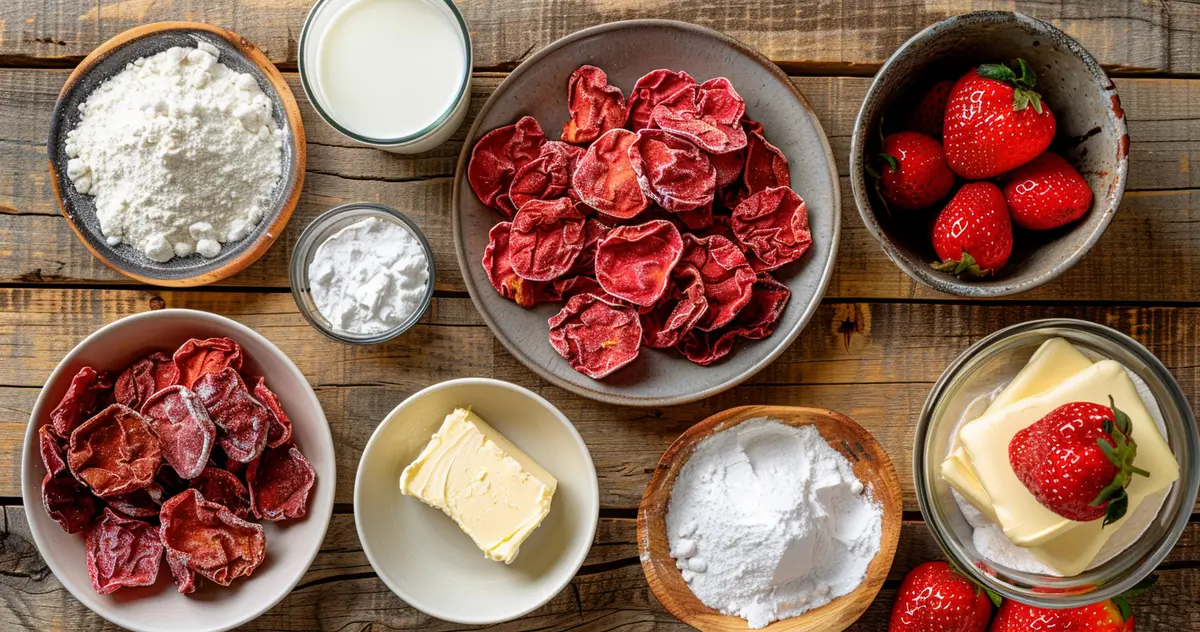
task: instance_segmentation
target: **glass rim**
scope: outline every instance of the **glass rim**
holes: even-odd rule
[[[1186,528],[1196,502],[1199,466],[1194,462],[1200,450],[1200,437],[1197,433],[1195,416],[1181,388],[1167,367],[1143,345],[1122,332],[1094,322],[1068,318],[1054,318],[1029,321],[1005,327],[979,340],[965,350],[947,367],[931,390],[918,419],[913,448],[913,477],[919,508],[933,536],[942,550],[969,578],[1009,599],[1041,607],[1056,609],[1082,606],[1116,596],[1128,590],[1154,571],[1175,546]],[[1137,554],[1113,577],[1099,579],[1088,575],[1098,568],[1070,577],[1053,577],[1054,586],[1061,587],[1062,592],[1042,592],[1034,590],[1035,578],[1047,583],[1044,576],[1007,569],[1005,574],[1018,580],[1029,579],[1028,587],[1001,580],[974,565],[972,558],[956,539],[947,535],[953,531],[944,521],[944,513],[934,497],[932,483],[924,480],[928,466],[926,456],[933,414],[941,403],[949,387],[986,352],[1000,342],[1022,334],[1055,329],[1073,330],[1115,344],[1140,360],[1165,392],[1167,401],[1157,401],[1164,418],[1169,414],[1165,407],[1170,406],[1185,430],[1180,438],[1192,460],[1175,483],[1180,495],[1180,508],[1156,541],[1150,540],[1136,550],[1137,543],[1131,544],[1123,553],[1133,550]]]
[[[351,202],[331,208],[312,220],[300,235],[293,249],[289,265],[289,280],[293,298],[301,314],[309,324],[330,339],[348,344],[363,345],[383,343],[402,335],[419,322],[429,310],[435,293],[436,273],[432,247],[423,233],[413,220],[398,210],[382,204],[370,202]],[[424,295],[420,305],[405,321],[390,329],[378,333],[358,334],[333,330],[328,323],[328,319],[314,306],[310,308],[306,301],[312,299],[305,294],[310,294],[307,258],[321,244],[316,242],[319,234],[325,231],[329,225],[347,216],[383,214],[408,229],[421,245],[426,257],[429,274]]]
[[[340,123],[322,105],[314,86],[310,84],[305,56],[310,40],[312,23],[319,11],[334,0],[317,0],[306,15],[301,32],[298,47],[297,63],[302,87],[309,102],[325,122],[342,134],[358,142],[369,145],[384,147],[400,146],[417,141],[435,132],[447,123],[464,100],[469,97],[469,88],[473,71],[473,48],[468,26],[460,11],[452,0],[423,0],[430,3],[441,2],[450,10],[462,35],[463,47],[466,62],[464,72],[454,98],[439,117],[414,133],[396,138],[376,138],[353,132]],[[347,0],[348,4],[357,0]]]

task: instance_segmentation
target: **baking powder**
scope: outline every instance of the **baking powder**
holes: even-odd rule
[[[353,334],[380,333],[401,325],[423,305],[429,280],[429,262],[421,242],[403,225],[376,217],[369,217],[343,228],[320,244],[309,267],[310,292],[318,310],[338,332]]]
[[[140,58],[98,87],[80,107],[82,117],[78,126],[66,135],[67,173],[78,192],[94,196],[99,227],[111,246],[126,241],[156,263],[197,253],[210,258],[218,255],[222,244],[244,238],[263,219],[282,171],[283,132],[272,118],[271,103],[252,76],[239,73],[218,62],[218,48],[200,41],[195,48],[175,47],[146,58]]]
[[[672,490],[666,522],[671,553],[693,593],[707,606],[746,619],[751,628],[761,628],[776,620],[796,616],[853,591],[864,579],[870,562],[881,548],[882,508],[854,475],[850,462],[828,445],[815,426],[793,427],[768,419],[753,419],[702,440],[682,468]]]

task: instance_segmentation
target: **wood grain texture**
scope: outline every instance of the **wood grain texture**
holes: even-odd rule
[[[535,3],[506,0],[456,0],[472,31],[476,66],[509,70],[524,58],[558,38],[585,27],[623,19],[660,18],[686,20],[728,33],[790,70],[861,74],[871,72],[898,46],[922,28],[946,17],[974,10],[1016,10],[1051,22],[1077,39],[1112,71],[1123,73],[1186,73],[1200,70],[1200,55],[1194,47],[1196,8],[1186,0],[1131,2],[1124,0],[904,0],[795,3],[789,0],[736,0],[714,3],[673,0],[646,3],[629,0],[576,0],[569,2]],[[70,63],[124,29],[154,21],[182,19],[212,23],[231,29],[260,46],[274,62],[290,66],[296,64],[299,34],[311,0],[174,0],[7,0],[0,9],[0,60],[29,64]]]

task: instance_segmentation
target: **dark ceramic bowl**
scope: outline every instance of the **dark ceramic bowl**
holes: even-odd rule
[[[667,406],[699,400],[737,385],[767,366],[788,347],[816,311],[830,277],[840,232],[840,191],[834,160],[821,124],[801,94],[777,66],[739,42],[707,28],[666,20],[633,20],[606,24],[582,30],[550,44],[522,63],[500,85],[485,104],[468,133],[457,165],[453,197],[453,229],[459,264],[472,300],[495,335],[516,358],[551,383],[592,399],[630,406]],[[567,118],[567,85],[570,75],[584,63],[604,68],[610,82],[628,93],[639,77],[660,67],[686,71],[699,81],[722,76],[728,78],[747,104],[747,116],[763,124],[767,139],[788,157],[792,187],[806,200],[812,236],[812,246],[800,260],[776,270],[776,277],[790,288],[792,295],[774,334],[760,341],[741,341],[727,358],[704,368],[694,364],[675,351],[643,348],[636,361],[600,381],[574,371],[548,342],[548,319],[561,309],[561,303],[541,304],[527,310],[500,296],[489,282],[481,263],[492,226],[505,219],[496,211],[481,204],[464,175],[476,140],[492,129],[513,123],[526,114],[536,118],[549,138],[556,138]]]
[[[1055,278],[1079,261],[1103,233],[1118,208],[1127,178],[1129,137],[1115,86],[1092,56],[1073,39],[1050,24],[1018,13],[1002,12],[979,12],[949,18],[924,29],[899,48],[885,63],[873,80],[855,123],[851,145],[850,168],[852,191],[861,217],[888,257],[912,278],[939,291],[966,297],[998,297],[1027,291]],[[979,63],[1003,63],[1019,57],[1025,59],[1038,74],[1036,87],[1054,112],[1057,122],[1056,138],[1051,147],[1079,170],[1093,191],[1093,206],[1082,220],[1052,231],[1026,231],[1017,227],[1013,255],[995,277],[980,281],[964,281],[930,267],[936,257],[929,238],[933,212],[896,212],[890,215],[877,197],[864,169],[864,159],[880,151],[880,120],[940,79],[957,79]]]
[[[160,22],[130,29],[107,41],[86,57],[67,79],[53,110],[47,146],[52,180],[61,211],[84,245],[105,264],[126,276],[145,283],[166,286],[195,286],[217,281],[237,273],[258,259],[282,232],[298,201],[304,178],[306,154],[305,135],[298,108],[290,89],[277,69],[256,46],[235,33],[205,24],[185,22]],[[218,256],[210,259],[197,254],[174,258],[164,263],[155,262],[129,244],[109,245],[101,232],[93,197],[77,192],[67,175],[66,134],[80,123],[79,107],[97,87],[139,58],[150,56],[176,46],[194,47],[198,41],[208,42],[220,51],[219,61],[237,72],[250,74],[271,101],[273,117],[285,131],[283,154],[283,174],[273,193],[271,206],[256,228],[241,240],[224,244]]]

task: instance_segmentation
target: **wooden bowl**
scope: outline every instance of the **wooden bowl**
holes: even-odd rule
[[[637,519],[638,544],[643,570],[653,593],[669,612],[683,622],[703,631],[733,632],[749,630],[745,619],[723,614],[703,604],[688,587],[670,554],[665,521],[672,488],[680,471],[699,441],[750,419],[768,418],[793,426],[815,425],[826,441],[852,464],[854,473],[883,508],[881,548],[868,567],[866,578],[854,591],[796,617],[776,621],[763,629],[772,632],[788,631],[837,632],[846,628],[862,615],[875,598],[889,572],[899,539],[902,517],[902,499],[899,481],[890,458],[870,433],[846,416],[823,409],[781,406],[743,406],[720,412],[697,424],[681,435],[663,455],[643,496]]]
[[[47,143],[51,179],[61,211],[81,241],[95,256],[112,269],[141,282],[155,285],[181,287],[207,284],[232,276],[255,262],[281,234],[297,204],[303,183],[306,160],[306,146],[304,129],[294,96],[278,70],[255,45],[233,32],[214,26],[190,22],[159,22],[130,29],[103,43],[84,59],[67,79],[54,108]],[[195,46],[198,40],[210,43],[220,51],[220,62],[235,71],[251,75],[271,100],[273,117],[286,132],[283,153],[283,175],[273,194],[271,206],[256,228],[241,240],[223,244],[219,256],[209,259],[198,254],[174,258],[164,263],[154,262],[129,244],[109,245],[100,230],[93,198],[77,192],[67,175],[66,133],[78,125],[81,115],[78,108],[100,84],[117,74],[136,59],[156,54],[174,46]]]

